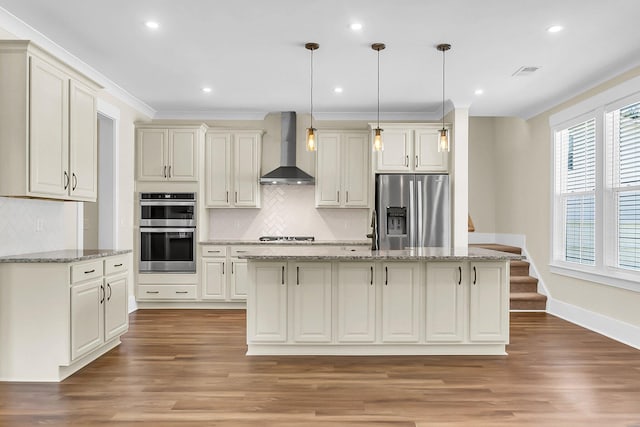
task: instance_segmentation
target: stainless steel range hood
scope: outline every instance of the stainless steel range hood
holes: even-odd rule
[[[260,184],[267,185],[312,185],[316,182],[313,177],[296,167],[296,112],[281,112],[281,157],[280,166],[260,178]]]

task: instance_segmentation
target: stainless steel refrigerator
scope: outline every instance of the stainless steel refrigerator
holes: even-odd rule
[[[403,249],[409,247],[450,247],[450,202],[449,175],[419,174],[381,174],[376,176],[376,205],[379,249]]]

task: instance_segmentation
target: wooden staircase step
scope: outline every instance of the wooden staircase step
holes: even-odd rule
[[[544,295],[532,292],[510,292],[510,310],[546,310],[546,303],[547,297]]]
[[[522,260],[511,260],[510,263],[510,273],[511,277],[516,276],[529,276],[529,262]]]
[[[537,292],[538,279],[530,276],[511,276],[510,281],[510,292],[512,293],[516,292],[535,293]]]
[[[469,247],[483,248],[498,251],[511,253],[516,254],[521,254],[521,248],[512,246],[499,244],[488,243],[486,244],[470,244]]]

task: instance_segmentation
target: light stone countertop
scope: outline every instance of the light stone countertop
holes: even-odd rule
[[[332,240],[298,241],[284,240],[272,241],[246,240],[232,240],[217,239],[213,240],[199,241],[199,245],[245,245],[264,246],[273,245],[284,246],[288,245],[293,246],[360,246],[360,245],[370,247],[371,245],[371,240]]]
[[[284,260],[321,261],[326,260],[359,261],[392,260],[403,260],[408,261],[415,260],[438,261],[495,261],[520,260],[523,256],[481,248],[469,247],[458,248],[432,247],[419,247],[402,250],[387,250],[373,251],[366,249],[352,251],[330,248],[298,247],[270,247],[254,250],[250,253],[240,255],[238,258],[252,260]]]
[[[93,249],[86,249],[82,250],[62,250],[45,252],[21,254],[0,257],[0,263],[65,263],[81,261],[117,255],[131,253],[133,250]]]

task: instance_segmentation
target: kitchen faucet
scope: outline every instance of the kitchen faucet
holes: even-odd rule
[[[372,212],[372,216],[371,223],[372,231],[371,233],[366,235],[367,238],[371,238],[372,239],[371,250],[377,250],[379,249],[378,242],[378,230],[377,217],[375,209]]]

